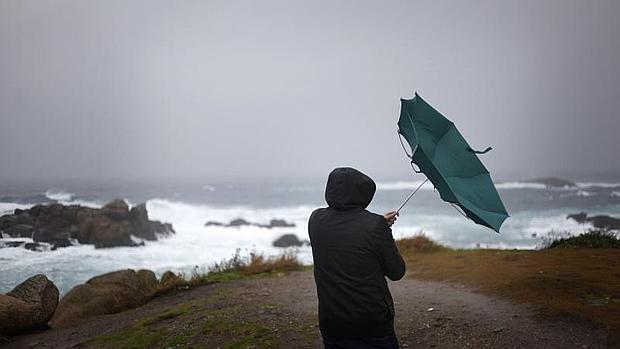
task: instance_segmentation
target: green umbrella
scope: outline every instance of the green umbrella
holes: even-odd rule
[[[460,207],[465,215],[477,223],[488,227],[498,232],[505,219],[509,216],[488,172],[476,154],[482,154],[490,151],[490,147],[482,151],[473,150],[456,128],[453,122],[447,119],[426,102],[416,93],[413,99],[401,99],[401,112],[398,124],[398,131],[411,147],[411,154],[406,154],[410,157],[412,166],[416,172],[425,174],[432,183],[444,201]],[[415,170],[414,163],[419,168]],[[415,190],[407,200],[413,195]]]

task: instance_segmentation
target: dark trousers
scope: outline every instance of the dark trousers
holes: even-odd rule
[[[323,337],[323,341],[325,349],[399,349],[399,344],[395,335],[391,335],[384,337],[362,338],[347,338],[327,337]]]

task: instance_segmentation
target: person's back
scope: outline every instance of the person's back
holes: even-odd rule
[[[324,342],[327,348],[333,343],[334,347],[343,348],[349,343],[353,347],[363,347],[364,343],[375,343],[375,348],[380,347],[392,348],[398,346],[394,332],[394,304],[384,276],[394,280],[402,278],[405,272],[405,265],[395,245],[388,222],[384,216],[372,213],[365,209],[372,199],[376,188],[372,179],[357,170],[350,168],[337,168],[329,174],[325,196],[329,207],[318,209],[312,213],[308,226],[314,261],[314,271],[319,301],[319,323]]]

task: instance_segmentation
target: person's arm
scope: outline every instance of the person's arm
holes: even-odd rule
[[[400,254],[394,241],[389,223],[386,219],[379,219],[379,221],[373,230],[374,244],[381,263],[384,275],[393,281],[399,280],[405,275],[405,263]]]

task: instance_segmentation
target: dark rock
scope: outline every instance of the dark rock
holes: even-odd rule
[[[0,295],[0,334],[20,334],[35,330],[46,328],[48,322],[54,313],[58,304],[58,300],[59,292],[55,285],[43,275],[39,274],[28,279],[16,287],[11,291],[5,295]]]
[[[205,226],[225,226],[227,225],[221,222],[213,221],[207,221],[209,222],[205,223]]]
[[[33,231],[34,229],[32,225],[20,224],[14,224],[2,230],[3,233],[7,234],[12,237],[28,237],[28,238],[32,237]]]
[[[580,223],[584,223],[588,222],[592,224],[595,228],[607,230],[610,229],[616,230],[620,229],[620,218],[617,218],[606,215],[588,216],[585,212],[581,212],[576,214],[569,214],[566,219],[572,219]]]
[[[129,219],[130,215],[129,208],[127,204],[124,200],[120,199],[115,199],[101,208],[101,212],[105,215],[112,219],[117,220],[125,220]]]
[[[109,273],[92,278],[85,283],[74,287],[61,299],[50,323],[54,328],[70,326],[88,318],[99,315],[116,313],[121,311],[138,307],[144,304],[154,296],[157,292],[159,284],[153,272],[149,270],[141,270],[137,272],[128,269]]]
[[[577,187],[576,183],[569,180],[564,179],[555,177],[542,177],[540,178],[535,178],[524,181],[526,183],[536,183],[543,184],[549,188],[564,188],[568,187],[572,188]]]
[[[228,225],[228,226],[233,227],[243,226],[247,225],[251,225],[251,223],[241,218],[240,218],[230,221],[230,222]]]
[[[13,248],[22,246],[25,243],[22,241],[2,241],[0,240],[1,245],[0,246],[1,247]]]
[[[595,228],[604,229],[620,229],[620,219],[606,215],[597,215],[599,216],[588,217],[587,220],[592,223]]]
[[[159,235],[166,235],[173,234],[174,230],[170,224],[149,220],[145,204],[138,205],[130,210],[124,200],[116,199],[100,209],[87,208],[76,205],[64,205],[56,203],[49,205],[37,205],[27,210],[14,211],[18,214],[0,216],[0,230],[12,237],[32,237],[35,243],[43,242],[52,244],[53,249],[70,246],[71,239],[75,239],[82,244],[93,244],[98,248],[102,248],[122,246],[139,246],[132,240],[131,235],[144,240],[157,240]]]
[[[38,252],[42,252],[46,250],[46,246],[43,245],[36,242],[29,243],[29,242],[23,245],[24,248],[33,251]]]
[[[60,240],[51,241],[51,250],[55,250],[59,248],[68,247],[73,245],[69,239],[58,239]]]
[[[269,228],[278,227],[295,227],[295,225],[294,223],[290,223],[282,219],[272,219],[267,227]]]
[[[204,226],[213,226],[230,227],[251,226],[255,226],[265,228],[270,228],[268,229],[279,227],[295,227],[295,223],[290,223],[282,219],[272,219],[269,224],[262,224],[250,222],[242,218],[238,218],[231,221],[227,224],[221,222],[213,221],[208,221]]]
[[[585,223],[587,219],[587,213],[583,212],[579,212],[581,213],[571,214],[567,215],[567,219],[572,219],[579,223]]]
[[[298,247],[308,243],[307,241],[303,241],[299,240],[295,234],[285,234],[280,237],[274,241],[272,245],[275,247],[291,247],[295,246]]]

